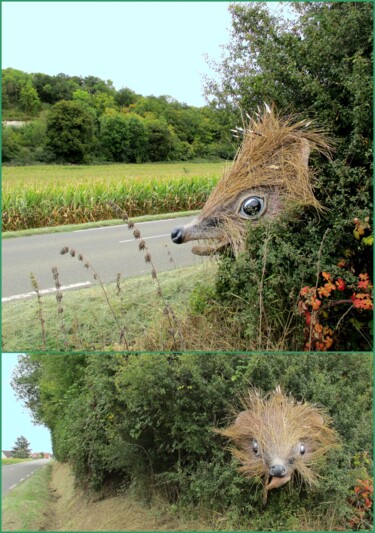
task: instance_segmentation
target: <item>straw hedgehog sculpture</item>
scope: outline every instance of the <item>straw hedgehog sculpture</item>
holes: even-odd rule
[[[329,157],[331,149],[330,143],[321,130],[310,128],[310,122],[302,121],[294,122],[290,119],[279,117],[274,108],[265,104],[263,115],[256,119],[249,119],[249,123],[245,130],[237,129],[243,136],[243,141],[232,165],[227,168],[199,214],[191,223],[173,230],[171,236],[173,242],[179,244],[194,240],[204,240],[209,242],[193,247],[192,252],[198,255],[211,255],[230,246],[236,256],[243,248],[246,229],[248,221],[255,224],[262,218],[273,218],[290,205],[312,206],[318,210],[323,208],[314,195],[312,186],[313,174],[308,167],[308,160],[311,151],[315,150]]]
[[[290,395],[284,394],[279,386],[274,391],[267,395],[263,395],[257,389],[251,389],[246,397],[242,399],[244,410],[237,414],[233,424],[224,429],[214,429],[215,432],[232,440],[235,446],[228,448],[242,465],[238,470],[245,476],[250,478],[263,477],[264,489],[263,497],[266,502],[268,491],[280,487],[288,482],[296,475],[309,486],[317,485],[318,474],[313,470],[316,463],[328,450],[334,446],[337,440],[335,432],[330,428],[330,419],[321,409],[314,405],[307,403],[299,403]]]

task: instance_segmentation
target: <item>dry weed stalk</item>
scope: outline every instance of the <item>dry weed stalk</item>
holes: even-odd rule
[[[46,339],[45,324],[45,320],[43,316],[42,305],[42,298],[39,290],[39,286],[37,281],[33,273],[30,273],[30,277],[32,286],[35,292],[36,292],[38,304],[38,317],[41,327],[43,349],[46,350]]]
[[[139,241],[138,245],[138,249],[144,253],[145,262],[151,266],[151,275],[157,285],[157,294],[162,299],[164,307],[163,309],[163,313],[167,318],[169,326],[168,333],[172,336],[173,343],[170,349],[175,349],[179,346],[181,349],[181,344],[183,340],[179,327],[177,318],[170,304],[166,301],[160,281],[150,252],[145,241],[142,237],[141,232],[137,227],[136,229],[134,222],[129,219],[127,212],[120,208],[117,204],[110,202],[108,205],[114,209],[123,221],[127,223],[129,230],[133,230],[133,235],[135,239]],[[177,343],[179,339],[180,343]]]
[[[60,254],[63,255],[69,253],[72,258],[77,257],[78,260],[81,261],[86,269],[92,271],[93,277],[99,284],[105,297],[107,304],[114,319],[118,327],[120,337],[119,338],[119,344],[124,346],[127,351],[129,351],[129,346],[126,335],[126,331],[125,326],[122,326],[116,314],[110,301],[106,290],[100,277],[94,268],[90,263],[81,253],[77,253],[75,249],[67,247],[63,247],[60,251]]]
[[[62,305],[63,294],[61,290],[61,284],[59,278],[59,273],[57,267],[52,267],[52,273],[55,286],[56,290],[56,296],[55,296],[57,304],[57,315],[60,322],[60,328],[64,341],[64,345],[68,344],[67,343],[66,332],[64,321],[63,314],[64,309]]]

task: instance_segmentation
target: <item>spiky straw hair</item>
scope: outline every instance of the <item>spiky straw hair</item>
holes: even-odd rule
[[[259,119],[250,118],[249,122],[243,133],[243,141],[232,164],[228,167],[207,201],[202,211],[202,218],[209,217],[218,210],[236,198],[240,192],[255,188],[278,188],[285,198],[303,206],[312,206],[318,209],[323,208],[313,194],[313,171],[308,169],[308,158],[310,151],[316,151],[330,157],[332,149],[332,143],[325,134],[323,130],[312,126],[311,122],[304,120],[296,122],[293,117],[283,117],[277,114],[274,107],[270,108],[266,106],[263,114]]]
[[[264,395],[256,389],[252,389],[241,399],[244,411],[233,413],[236,417],[234,423],[225,429],[214,429],[217,433],[232,440],[235,446],[228,448],[242,465],[238,470],[248,478],[261,477],[264,481],[264,501],[267,497],[267,491],[284,483],[272,485],[266,483],[270,476],[269,468],[274,457],[280,458],[285,461],[288,476],[287,481],[297,474],[309,486],[317,484],[318,473],[313,470],[319,459],[337,442],[336,434],[330,427],[330,419],[323,409],[308,403],[299,403],[290,395],[284,394],[278,386],[275,391]],[[254,453],[252,448],[253,438],[259,447],[259,455]],[[298,451],[302,442],[305,452],[303,456]]]
[[[308,166],[309,153],[314,150],[329,157],[332,149],[332,143],[322,130],[303,120],[298,122],[296,117],[283,117],[277,114],[274,108],[266,105],[262,116],[255,119],[249,119],[249,123],[243,131],[243,141],[233,163],[227,168],[199,214],[191,222],[172,231],[172,241],[178,244],[195,240],[204,242],[192,248],[192,252],[199,255],[211,255],[230,246],[236,256],[244,248],[246,231],[249,223],[256,224],[261,220],[271,220],[290,207],[295,206],[311,206],[319,210],[324,209],[314,195],[313,186],[314,172]],[[254,209],[252,214],[251,203],[255,200]]]

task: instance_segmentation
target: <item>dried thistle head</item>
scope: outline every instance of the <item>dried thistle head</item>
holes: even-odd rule
[[[229,449],[241,464],[239,471],[248,478],[262,477],[264,484],[264,500],[266,501],[268,491],[284,485],[296,475],[309,486],[316,485],[319,475],[314,469],[318,461],[328,450],[334,446],[337,440],[335,432],[330,428],[330,419],[324,411],[315,405],[297,402],[291,395],[285,395],[278,386],[273,392],[265,395],[255,389],[251,389],[247,395],[242,398],[242,403],[244,410],[239,413],[234,413],[235,417],[233,424],[224,429],[215,429],[214,431],[231,440],[234,445]]]
[[[262,218],[273,218],[291,205],[312,206],[318,210],[323,208],[315,197],[313,190],[313,172],[308,166],[309,153],[315,150],[329,157],[331,150],[331,143],[321,130],[313,127],[306,121],[297,122],[290,118],[283,118],[266,105],[263,115],[258,119],[250,119],[249,123],[243,131],[243,141],[232,164],[228,166],[216,187],[212,192],[201,212],[191,223],[172,231],[172,241],[178,244],[194,240],[212,240],[213,244],[205,244],[193,247],[192,252],[201,255],[210,255],[230,245],[236,255],[242,249],[247,226],[249,222],[255,224]]]

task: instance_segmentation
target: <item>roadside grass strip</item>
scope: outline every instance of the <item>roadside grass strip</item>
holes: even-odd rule
[[[83,289],[64,292],[62,301],[63,313],[57,314],[57,303],[54,295],[42,295],[41,300],[41,310],[46,343],[43,347],[42,329],[38,315],[40,310],[37,298],[20,301],[11,301],[2,307],[3,329],[3,351],[35,351],[44,350],[57,351],[116,350],[123,349],[119,343],[120,336],[118,327],[101,288],[97,285]],[[116,283],[105,285],[108,298],[121,326],[124,327],[127,340],[132,349],[136,349],[140,339],[154,330],[156,335],[160,333],[165,316],[163,312],[165,304],[157,293],[158,287],[150,273],[137,278],[129,278],[121,281],[119,294]],[[164,299],[178,317],[184,315],[189,307],[191,292],[197,283],[208,284],[213,283],[216,266],[215,262],[204,262],[191,267],[179,268],[166,272],[158,273],[158,278],[162,287]]]
[[[2,531],[39,531],[43,530],[46,522],[50,500],[50,493],[49,484],[51,479],[52,467],[50,463],[41,468],[10,491],[7,495],[2,498]]]
[[[111,220],[107,220],[77,224],[71,224],[30,229],[14,231],[6,231],[2,233],[2,239],[30,236],[40,234],[63,233],[78,231],[84,231],[90,229],[94,229],[102,227],[110,227],[124,224],[124,221],[120,219],[113,219]],[[131,218],[132,223],[149,222],[196,215],[200,210],[194,210],[192,211],[183,211],[176,213],[164,213],[156,215],[147,215]]]
[[[3,458],[2,461],[2,466],[9,465],[25,462],[28,462],[34,460],[31,458]]]

